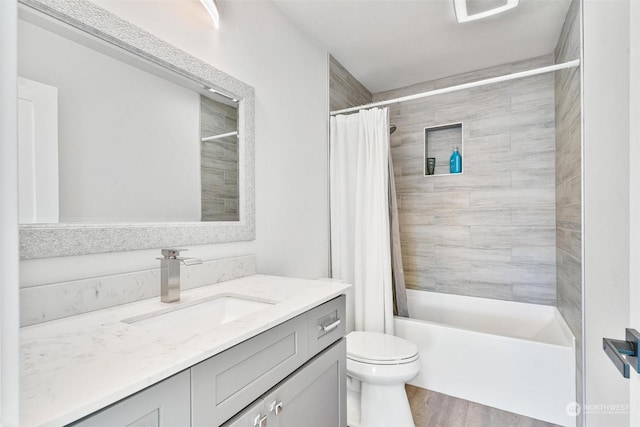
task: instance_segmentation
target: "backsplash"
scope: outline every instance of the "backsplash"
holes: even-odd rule
[[[24,288],[20,290],[20,306],[21,326],[27,326],[150,298],[160,296],[160,268],[147,270],[74,281]],[[181,268],[181,289],[185,290],[256,274],[256,255],[248,255],[236,257],[206,261],[201,264]]]

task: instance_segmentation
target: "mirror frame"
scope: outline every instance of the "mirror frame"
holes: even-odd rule
[[[19,0],[20,4],[43,14],[52,19],[122,49],[136,56],[204,86],[218,90],[239,100],[239,221],[235,222],[110,223],[28,224],[20,225],[20,259],[31,259],[101,253],[255,240],[255,93],[254,88],[179,49],[87,0]],[[159,186],[164,177],[158,177]]]

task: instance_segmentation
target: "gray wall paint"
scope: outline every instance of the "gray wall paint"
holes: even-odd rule
[[[556,226],[557,298],[557,306],[576,338],[576,391],[577,401],[582,407],[582,266],[581,199],[581,119],[580,68],[573,68],[556,72],[556,87],[555,91],[556,101]],[[580,4],[578,0],[573,0],[566,19],[556,50],[556,62],[563,62],[580,58]],[[578,421],[578,425],[582,425],[582,412]]]
[[[372,102],[372,93],[348,72],[333,56],[329,55],[329,85],[330,99],[329,104],[330,110],[337,110],[365,104]]]
[[[407,288],[551,305],[556,304],[555,179],[555,140],[554,77],[552,73],[413,101],[391,106],[391,120],[398,128],[391,138],[398,197],[405,273]],[[463,121],[464,152],[462,176],[423,177],[424,128]],[[376,101],[552,64],[554,54],[544,56],[373,95]]]
[[[238,170],[238,140],[237,136],[232,136],[201,143],[201,175],[202,221],[239,221],[238,207],[239,203]],[[238,109],[200,95],[200,121],[201,137],[213,136],[238,130]]]

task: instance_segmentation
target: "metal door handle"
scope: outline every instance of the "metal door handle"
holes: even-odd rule
[[[638,357],[638,349],[640,342],[640,334],[636,329],[625,328],[626,341],[607,338],[603,338],[603,349],[607,355],[625,379],[630,377],[630,364],[636,372],[640,373],[640,360]]]

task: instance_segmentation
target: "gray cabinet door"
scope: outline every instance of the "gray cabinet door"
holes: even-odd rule
[[[76,427],[163,427],[190,426],[191,422],[190,393],[190,377],[188,369],[110,406],[73,424]]]
[[[268,427],[346,427],[346,341],[342,339],[306,364],[265,397],[265,410],[269,412]]]
[[[193,427],[208,427],[220,425],[266,392],[296,369],[303,365],[308,358],[307,318],[303,314],[233,347],[191,368],[193,421]]]
[[[264,410],[264,400],[260,398],[260,400],[251,405],[240,414],[233,418],[221,427],[260,427],[261,421],[268,426],[267,420],[268,421],[266,412]]]

